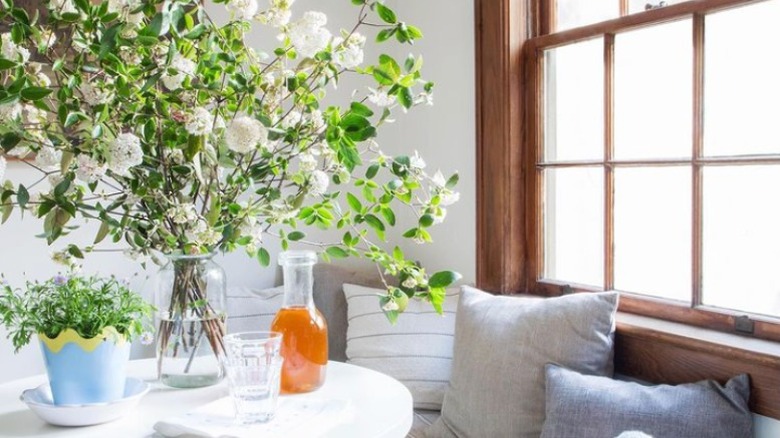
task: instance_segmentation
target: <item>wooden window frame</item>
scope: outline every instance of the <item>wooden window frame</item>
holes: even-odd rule
[[[541,151],[539,116],[542,112],[540,94],[542,63],[538,60],[542,49],[688,16],[699,22],[701,14],[762,0],[694,0],[557,33],[549,33],[554,27],[554,0],[475,0],[477,139],[477,287],[499,294],[532,293],[553,296],[589,288],[549,281],[539,281],[541,253],[541,203],[537,161]],[[780,394],[775,390],[780,384],[780,345],[768,341],[768,351],[759,352],[743,346],[742,337],[735,336],[727,343],[691,337],[681,332],[670,332],[631,323],[619,323],[616,338],[616,369],[623,374],[655,382],[676,383],[712,378],[722,381],[737,373],[748,372],[752,379],[751,407],[756,412],[780,419]],[[621,311],[644,314],[733,333],[738,314],[717,314],[697,308],[670,305],[662,300],[637,298],[625,295],[621,299]],[[760,320],[754,320],[754,337],[780,340],[780,327]],[[698,54],[694,61],[695,75],[701,75],[703,58]],[[695,136],[701,132],[701,116],[694,118]],[[694,157],[700,160],[701,142],[694,142]],[[694,93],[702,93],[701,78],[694,81]],[[694,191],[700,190],[699,173],[694,171]],[[621,0],[621,14],[626,15],[628,2]],[[694,263],[700,263],[701,254],[694,252]],[[612,129],[607,126],[607,143]],[[608,261],[605,271],[614,269]],[[701,219],[697,214],[693,222],[700,223]],[[612,197],[612,186],[605,193]],[[693,109],[700,115],[701,107]],[[605,82],[612,81],[608,73]]]

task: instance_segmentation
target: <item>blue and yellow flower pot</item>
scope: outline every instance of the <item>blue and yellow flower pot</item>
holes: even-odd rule
[[[52,393],[54,404],[59,405],[102,403],[118,400],[124,396],[126,370],[130,352],[130,343],[112,327],[106,327],[99,336],[89,339],[82,338],[75,330],[67,329],[53,339],[40,332],[39,336]]]

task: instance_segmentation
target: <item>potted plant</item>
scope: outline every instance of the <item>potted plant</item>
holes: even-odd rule
[[[415,152],[389,157],[374,140],[379,130],[401,112],[432,104],[432,83],[422,78],[423,57],[412,55],[400,60],[386,54],[369,61],[364,57],[365,44],[411,44],[423,37],[421,29],[401,20],[393,10],[378,0],[355,0],[355,25],[332,33],[326,15],[318,11],[292,12],[293,0],[214,0],[227,8],[230,18],[220,21],[211,18],[216,4],[192,0],[48,0],[45,13],[29,13],[11,0],[0,0],[0,22],[11,29],[0,36],[0,147],[9,155],[37,157],[27,165],[43,173],[39,182],[30,184],[7,181],[0,189],[0,219],[6,219],[15,210],[26,210],[43,220],[44,237],[51,243],[68,234],[78,216],[100,224],[93,246],[68,245],[64,252],[79,258],[103,241],[126,242],[133,257],[163,254],[168,263],[158,287],[159,318],[158,371],[174,387],[213,384],[224,333],[224,274],[210,259],[215,253],[242,250],[265,266],[270,264],[268,245],[308,244],[317,248],[324,259],[362,256],[377,263],[380,273],[399,277],[402,287],[390,287],[377,305],[394,321],[409,297],[425,298],[440,313],[446,287],[459,277],[451,271],[429,273],[386,240],[396,225],[407,224],[395,236],[416,243],[432,242],[431,229],[445,219],[447,207],[458,200],[457,176],[427,171],[425,161]],[[280,36],[255,49],[248,40],[252,24],[267,26]],[[351,78],[360,85],[346,104],[328,103],[327,94],[337,84],[342,91]],[[338,235],[323,242],[308,239],[302,226],[334,230]],[[412,221],[396,219],[401,209]]]
[[[140,335],[148,339],[151,335],[146,326],[152,315],[152,307],[117,279],[73,275],[68,277],[60,275],[42,282],[28,282],[25,289],[14,289],[6,284],[0,287],[0,322],[6,327],[16,351],[28,344],[34,335],[38,335],[46,366],[54,403],[58,405],[108,402],[121,399],[125,391],[126,365],[129,358],[131,341]]]

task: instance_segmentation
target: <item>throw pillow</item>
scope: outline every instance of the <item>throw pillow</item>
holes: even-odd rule
[[[405,385],[412,393],[415,409],[440,409],[451,371],[454,331],[458,292],[448,292],[444,305],[444,316],[437,314],[429,303],[418,300],[410,300],[408,306],[395,325],[390,324],[379,306],[377,295],[385,294],[384,290],[344,284],[343,288],[348,307],[347,350],[348,363],[372,369],[394,377]]]
[[[465,286],[461,292],[456,325],[453,367],[450,385],[444,399],[441,418],[426,432],[428,437],[539,437],[545,419],[545,405],[544,368],[547,363],[556,362],[577,370],[593,374],[610,375],[612,371],[612,355],[614,324],[618,297],[617,293],[575,294],[556,298],[538,299],[496,296]]]
[[[268,331],[275,317],[283,302],[284,290],[282,286],[260,290],[246,288],[232,288],[228,290],[226,302],[227,306],[227,329],[229,333],[252,331]]]
[[[749,390],[749,379],[746,374],[732,378],[724,387],[712,380],[674,386],[669,385],[647,386],[632,382],[613,380],[605,377],[584,375],[555,365],[548,365],[546,371],[547,394],[546,411],[547,418],[542,433],[542,438],[599,438],[615,436],[626,430],[637,430],[654,437],[745,438],[752,437],[752,417],[748,406]]]

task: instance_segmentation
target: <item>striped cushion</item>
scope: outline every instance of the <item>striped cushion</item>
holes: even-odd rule
[[[245,288],[232,288],[228,290],[227,299],[227,329],[229,333],[252,331],[269,331],[276,314],[281,307],[284,293],[282,286],[260,290]]]
[[[348,316],[347,351],[348,362],[384,373],[402,382],[412,393],[415,408],[440,410],[450,376],[454,338],[455,313],[458,300],[458,291],[448,292],[444,307],[444,316],[438,315],[427,302],[411,299],[406,310],[399,318],[397,324],[391,325],[379,307],[378,295],[384,294],[384,290],[345,284],[344,291],[347,301]]]

